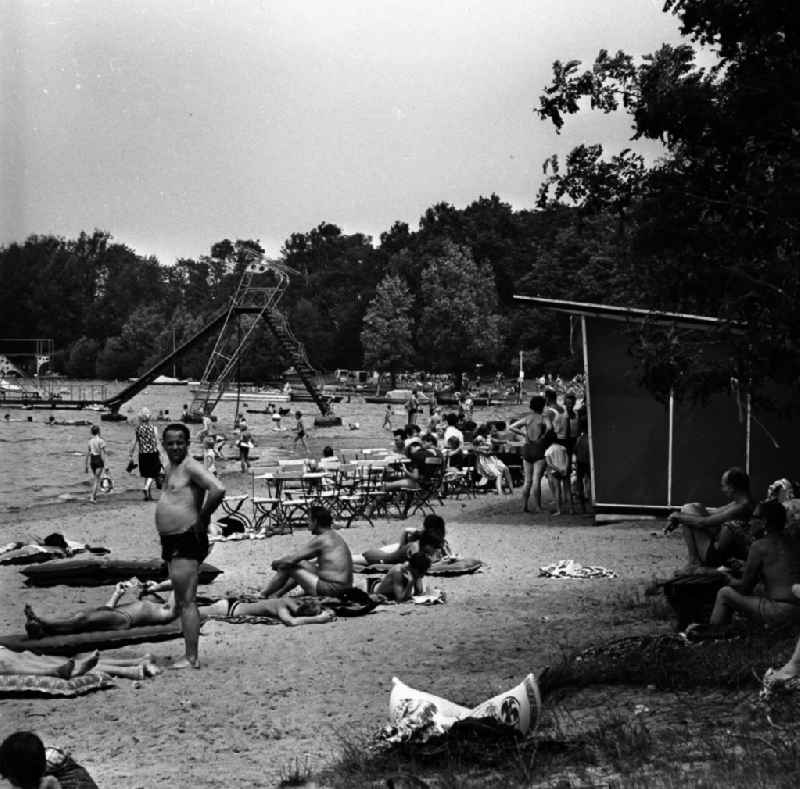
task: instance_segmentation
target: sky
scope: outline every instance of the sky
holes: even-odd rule
[[[551,77],[552,61],[578,59],[589,65],[601,47],[641,55],[679,39],[677,19],[661,12],[661,0],[282,0],[2,0],[0,16],[0,246],[35,234],[53,234],[71,238],[99,227],[143,255],[155,254],[162,263],[207,254],[215,241],[256,238],[274,256],[291,233],[308,231],[324,221],[378,238],[397,220],[416,228],[425,209],[442,200],[460,208],[493,192],[516,209],[533,208],[545,158],[555,153],[563,155],[580,142],[601,143],[610,154],[630,145],[652,159],[660,152],[655,144],[632,144],[629,117],[586,112],[569,119],[561,135],[532,112]]]

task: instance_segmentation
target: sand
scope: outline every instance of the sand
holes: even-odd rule
[[[115,688],[76,699],[2,700],[2,736],[20,728],[33,728],[46,742],[67,748],[90,771],[99,785],[125,789],[159,787],[273,786],[298,757],[316,771],[335,758],[339,737],[380,729],[386,719],[391,678],[396,675],[409,684],[470,706],[518,682],[530,671],[538,672],[566,650],[642,631],[641,617],[634,618],[627,603],[653,575],[664,576],[683,561],[680,538],[660,536],[657,522],[595,526],[590,518],[523,515],[518,491],[514,496],[483,495],[474,500],[449,501],[439,510],[446,520],[450,544],[459,555],[483,559],[487,566],[479,574],[427,581],[446,590],[449,603],[434,608],[404,604],[358,619],[340,620],[326,625],[292,628],[207,622],[203,627],[200,671],[169,672],[140,683],[119,679]],[[10,513],[2,527],[5,541],[57,530],[74,539],[107,545],[119,557],[154,557],[159,550],[153,519],[155,504],[107,496],[95,507],[79,503],[30,511],[23,522]],[[307,530],[269,540],[217,544],[209,560],[225,572],[202,592],[213,595],[256,591],[268,580],[270,560],[308,540]],[[104,604],[112,588],[25,588],[17,567],[0,567],[0,587],[3,593],[2,633],[22,631],[24,602],[46,613]],[[539,566],[567,558],[617,570],[619,579],[558,580],[537,578]],[[364,524],[342,532],[354,552],[394,541],[403,524],[380,520],[374,529]],[[151,653],[159,657],[180,656],[183,642],[175,641],[116,650],[113,655]],[[230,491],[247,487],[243,477],[232,475],[225,481]],[[665,631],[667,622],[646,623],[649,632]]]

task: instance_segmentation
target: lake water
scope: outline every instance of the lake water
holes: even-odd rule
[[[114,489],[108,496],[135,496],[142,486],[137,473],[125,473],[136,417],[142,407],[147,406],[154,416],[161,410],[168,410],[171,417],[179,417],[183,404],[191,401],[187,386],[151,386],[123,405],[121,412],[131,421],[121,422],[101,422],[98,413],[90,410],[38,410],[4,409],[15,421],[0,420],[0,511],[14,511],[88,498],[89,475],[84,472],[86,447],[90,434],[90,426],[46,425],[50,416],[61,422],[87,420],[100,425],[107,448],[108,466],[114,482]],[[390,432],[382,428],[385,405],[364,403],[360,397],[353,396],[352,402],[335,404],[335,413],[342,417],[343,426],[327,428],[313,428],[314,416],[318,413],[314,403],[289,403],[281,405],[303,413],[311,456],[319,457],[324,446],[330,444],[336,451],[390,446]],[[261,458],[293,456],[291,429],[281,433],[272,430],[271,420],[267,414],[245,414],[257,444],[253,453]],[[525,407],[509,406],[475,409],[475,420],[479,422],[494,418],[509,419],[525,412]],[[221,431],[232,436],[236,402],[220,402],[215,411]],[[238,463],[232,461],[219,466],[221,477],[238,474]],[[405,412],[398,405],[393,420],[394,428],[405,424]],[[109,382],[87,382],[106,385],[110,396],[125,384]],[[295,421],[288,416],[283,419],[283,427],[291,428]],[[424,426],[427,422],[427,406],[419,421]],[[189,425],[193,435],[199,431],[200,425]],[[192,452],[199,455],[200,447],[195,441]],[[347,425],[356,423],[359,429],[351,430]],[[231,448],[226,448],[227,454],[235,454]],[[156,424],[161,429],[165,422]]]

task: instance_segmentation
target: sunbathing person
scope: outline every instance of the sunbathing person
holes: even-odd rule
[[[130,628],[165,624],[175,619],[177,615],[173,594],[167,601],[160,599],[141,599],[120,605],[119,602],[128,590],[140,585],[137,578],[117,583],[114,592],[106,605],[79,612],[67,617],[46,617],[37,615],[28,603],[24,609],[26,620],[25,630],[31,638],[41,638],[45,636],[100,631],[126,630]]]
[[[749,522],[754,510],[754,503],[750,491],[749,476],[741,468],[729,468],[722,476],[721,487],[730,501],[711,514],[701,503],[690,503],[668,516],[667,533],[681,526],[688,551],[689,564],[685,570],[689,572],[700,566],[713,567],[723,564],[730,558],[745,559],[752,540],[749,529]]]
[[[410,600],[413,595],[423,593],[422,579],[429,569],[431,564],[430,558],[425,553],[420,551],[409,555],[407,559],[401,563],[394,564],[373,590],[374,594],[382,596],[388,601],[392,601],[400,603]]]
[[[338,596],[346,590],[352,588],[353,578],[353,564],[350,550],[343,538],[332,527],[332,516],[326,508],[314,505],[310,510],[310,524],[313,537],[302,549],[276,559],[271,565],[276,572],[260,596],[268,598],[283,596],[299,585],[308,594],[319,596]]]
[[[361,554],[353,555],[353,563],[359,565],[386,564],[394,564],[404,562],[410,554],[422,550],[429,555],[432,562],[450,553],[445,538],[445,524],[440,515],[430,514],[424,518],[422,529],[412,528],[404,528],[397,543],[374,549],[368,549]]]
[[[234,597],[198,602],[198,611],[201,618],[221,618],[245,616],[274,618],[289,626],[331,622],[336,616],[332,611],[322,609],[317,601],[300,601],[289,598],[251,601]],[[173,621],[177,616],[172,594],[166,602],[157,596],[159,591],[172,590],[171,581],[147,582],[140,587],[143,595],[152,597],[121,605],[116,605],[125,592],[138,586],[138,581],[118,583],[110,602],[114,611],[134,611],[131,627],[151,626]],[[30,606],[26,606],[26,628],[32,637],[100,631],[129,629],[106,617],[108,607],[86,611],[61,619],[37,616]],[[34,659],[17,660],[0,652],[0,673],[40,673],[36,668],[42,668],[42,673],[51,674],[54,669],[60,669],[58,676],[75,676],[88,670],[76,661],[30,656]],[[102,658],[98,668],[119,677],[123,675],[117,669],[145,664],[148,675],[158,672],[151,670],[151,660],[147,657],[119,662]],[[25,665],[33,671],[20,671]],[[64,664],[75,663],[71,670]],[[97,652],[92,665],[98,662]],[[41,667],[36,660],[42,661]]]
[[[66,679],[83,674],[95,668],[99,659],[99,652],[95,651],[85,656],[72,659],[55,656],[45,656],[26,651],[19,652],[0,646],[0,675],[30,675],[60,677]]]
[[[749,550],[742,579],[729,584],[718,591],[710,621],[710,625],[723,626],[731,622],[734,613],[740,613],[763,624],[772,626],[791,622],[800,621],[800,601],[793,595],[793,585],[800,583],[800,545],[786,533],[786,511],[778,501],[770,500],[760,504],[760,514],[765,519],[766,536],[754,542]],[[763,582],[764,595],[752,595],[753,590],[759,581]]]

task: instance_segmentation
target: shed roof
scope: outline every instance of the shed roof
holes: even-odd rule
[[[604,318],[627,322],[646,321],[656,323],[679,325],[687,328],[718,327],[724,323],[719,318],[682,313],[661,311],[630,307],[570,301],[514,294],[515,301],[535,307],[570,314]]]

